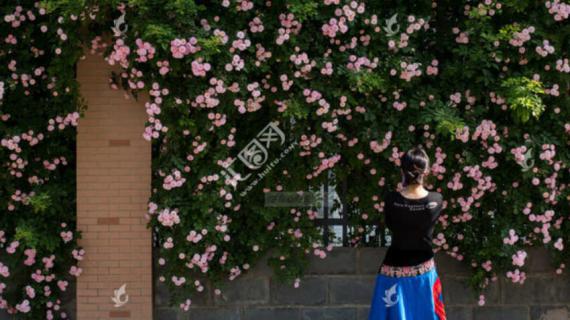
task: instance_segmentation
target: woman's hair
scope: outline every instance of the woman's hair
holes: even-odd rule
[[[425,150],[421,145],[417,145],[417,146],[411,149],[404,154],[401,159],[401,167],[403,174],[403,184],[404,186],[412,184],[423,184],[423,180],[424,176],[428,171],[430,164],[429,158]]]

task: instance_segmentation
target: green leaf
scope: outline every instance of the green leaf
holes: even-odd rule
[[[501,93],[505,98],[509,107],[512,111],[515,119],[523,123],[528,122],[532,117],[538,119],[545,109],[541,96],[545,94],[543,85],[540,81],[534,80],[524,77],[512,77],[502,81],[501,86],[502,90]]]
[[[41,194],[37,194],[30,198],[30,203],[33,209],[34,213],[44,212],[47,208],[51,206],[51,199],[48,193],[39,193]]]

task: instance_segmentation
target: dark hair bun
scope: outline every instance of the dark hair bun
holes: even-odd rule
[[[413,184],[423,184],[423,177],[425,173],[429,167],[429,158],[425,150],[422,145],[418,145],[411,149],[402,157],[401,161],[401,165],[404,175],[404,185]]]

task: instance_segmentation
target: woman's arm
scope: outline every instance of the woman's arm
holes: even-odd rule
[[[387,192],[384,196],[384,206],[383,210],[385,219],[385,223],[388,228],[391,229],[392,229],[391,209],[391,201],[390,192]]]
[[[440,215],[442,210],[443,204],[443,197],[440,192],[439,195],[440,196],[436,199],[437,205],[433,210],[432,221],[430,222],[434,223],[436,222]]]

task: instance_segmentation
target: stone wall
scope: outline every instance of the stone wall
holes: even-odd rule
[[[155,319],[166,320],[324,320],[363,320],[367,319],[377,268],[385,252],[385,248],[335,248],[325,260],[314,258],[300,287],[296,289],[291,286],[282,285],[273,279],[271,270],[264,262],[240,278],[228,283],[221,296],[215,296],[210,290],[195,296],[190,311],[185,313],[177,308],[168,306],[168,292],[163,284],[157,281],[155,293]],[[529,252],[527,263],[529,270],[528,278],[523,285],[511,283],[508,279],[500,279],[489,287],[486,294],[486,305],[482,307],[477,305],[478,297],[471,293],[467,285],[469,270],[466,264],[457,261],[443,254],[436,254],[437,271],[442,281],[444,298],[448,320],[570,320],[570,277],[566,275],[556,275],[553,268],[549,266],[548,253],[541,249],[534,249]]]

